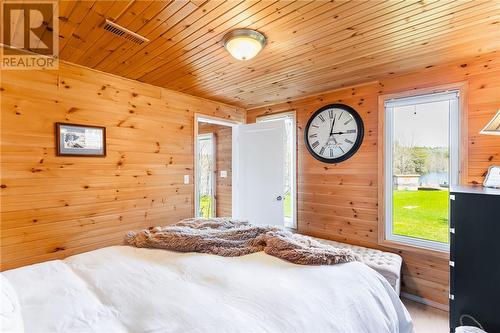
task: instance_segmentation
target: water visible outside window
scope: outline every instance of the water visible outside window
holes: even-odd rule
[[[444,243],[448,243],[450,164],[450,146],[449,142],[450,132],[450,109],[449,100],[422,104],[395,107],[394,111],[393,166],[393,234],[429,240]]]

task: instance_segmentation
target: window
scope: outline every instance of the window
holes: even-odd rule
[[[284,225],[290,228],[296,228],[296,129],[295,112],[287,112],[271,115],[258,117],[256,122],[272,121],[276,121],[280,120],[285,122],[285,126],[286,136],[284,144],[285,153],[284,182],[283,200],[284,218],[285,218]]]
[[[215,163],[215,139],[213,133],[209,133],[205,134],[199,134],[197,140],[198,157],[197,160],[198,164],[197,171],[197,191],[196,193],[198,205],[198,209],[196,213],[196,217],[209,218],[215,217],[215,181],[214,177]]]
[[[444,251],[449,250],[449,187],[459,183],[459,135],[460,123],[458,90],[417,96],[385,100],[385,130],[384,193],[385,239],[393,242]]]

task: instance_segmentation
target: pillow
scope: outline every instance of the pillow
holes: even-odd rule
[[[4,275],[0,273],[0,331],[7,333],[13,333],[24,332],[24,327],[21,314],[21,309],[17,295],[14,289],[10,283]]]

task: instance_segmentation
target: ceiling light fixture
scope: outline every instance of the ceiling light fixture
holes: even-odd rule
[[[266,43],[266,37],[261,33],[257,31],[248,29],[238,29],[227,33],[223,38],[222,42],[227,51],[235,58],[239,60],[247,60],[251,59],[257,55],[262,49]]]

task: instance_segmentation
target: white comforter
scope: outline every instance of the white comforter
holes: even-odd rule
[[[18,293],[26,332],[218,332],[328,332],[355,333],[414,332],[410,316],[387,281],[375,271],[359,262],[327,266],[304,266],[292,264],[262,253],[230,258],[194,253],[185,254],[161,250],[114,246],[70,257],[62,261],[52,261],[3,272]]]

